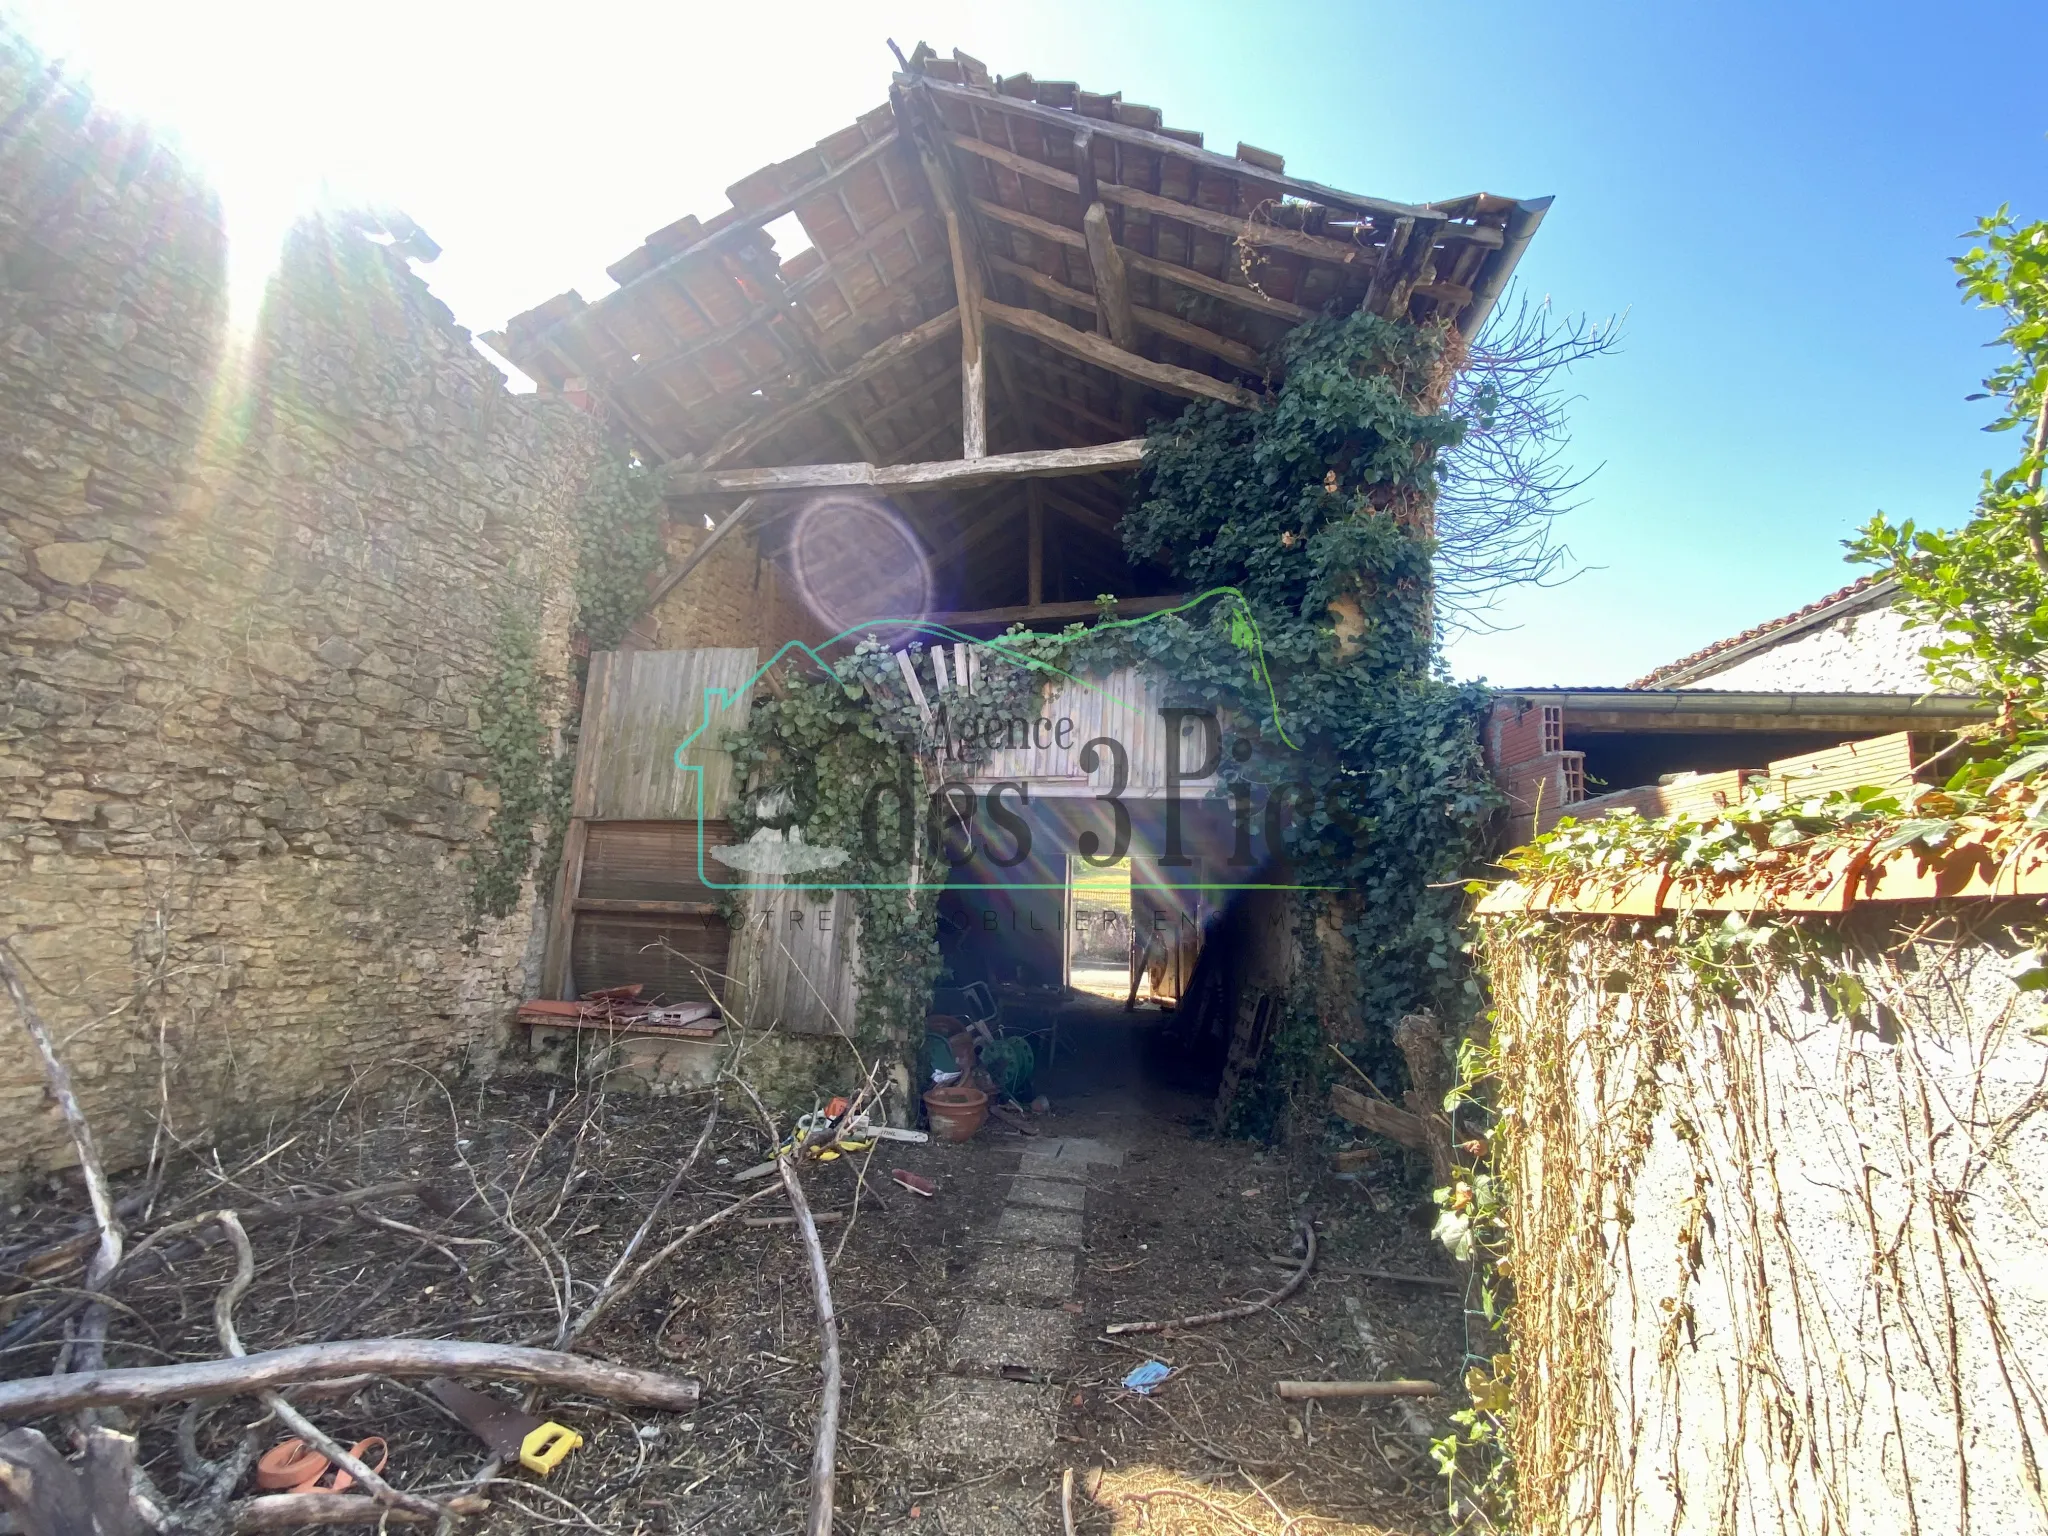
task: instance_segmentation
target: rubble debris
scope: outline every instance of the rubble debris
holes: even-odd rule
[[[521,1004],[514,1018],[521,1025],[572,1029],[668,1035],[691,1040],[713,1040],[724,1032],[715,1004],[690,1004],[666,1007],[641,1002],[594,995],[581,1001],[530,1000]],[[637,983],[633,988],[613,991],[638,991]]]

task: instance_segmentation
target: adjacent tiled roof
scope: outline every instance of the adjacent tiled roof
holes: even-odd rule
[[[1782,633],[1786,636],[1826,620],[1832,611],[1856,599],[1872,596],[1876,588],[1890,584],[1892,577],[1879,572],[1864,577],[1796,611],[1714,643],[1648,673],[1627,685],[1632,689],[1653,688],[1680,681],[1703,670],[1706,663]]]

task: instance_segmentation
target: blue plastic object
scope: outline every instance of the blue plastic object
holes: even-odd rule
[[[1155,1388],[1171,1376],[1173,1369],[1159,1361],[1150,1360],[1135,1368],[1124,1378],[1123,1385],[1128,1389],[1141,1395],[1150,1395]]]

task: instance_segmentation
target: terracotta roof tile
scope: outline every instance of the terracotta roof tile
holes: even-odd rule
[[[1669,679],[1693,672],[1712,658],[1768,636],[1777,631],[1797,626],[1852,598],[1863,595],[1879,584],[1890,579],[1888,573],[1875,573],[1866,576],[1798,610],[1714,643],[1654,670],[1635,680],[1627,686],[1637,689],[1657,687]]]

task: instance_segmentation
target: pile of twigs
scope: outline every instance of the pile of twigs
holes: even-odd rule
[[[443,1533],[499,1497],[531,1515],[521,1496],[565,1504],[586,1527],[597,1523],[551,1488],[505,1480],[500,1461],[475,1448],[461,1476],[382,1476],[318,1423],[371,1397],[411,1413],[426,1398],[402,1383],[423,1376],[466,1376],[530,1384],[529,1411],[543,1388],[617,1406],[687,1412],[699,1399],[698,1380],[574,1353],[690,1244],[753,1205],[786,1197],[815,1285],[825,1379],[811,1473],[812,1530],[830,1531],[838,1397],[837,1339],[823,1254],[793,1159],[781,1159],[782,1179],[741,1195],[699,1166],[719,1122],[709,1095],[697,1136],[650,1201],[633,1159],[614,1156],[603,1089],[549,1093],[539,1134],[510,1122],[463,1115],[446,1086],[419,1072],[401,1118],[438,1098],[448,1123],[440,1157],[422,1157],[418,1139],[394,1146],[393,1119],[364,1112],[364,1091],[352,1089],[233,1168],[213,1149],[117,1198],[58,1051],[0,940],[0,975],[33,1039],[77,1151],[91,1215],[0,1249],[0,1418],[19,1425],[65,1416],[75,1461],[32,1426],[0,1435],[0,1501],[29,1535],[175,1536],[333,1524],[434,1521]],[[296,1435],[354,1480],[354,1491],[240,1496],[262,1440]],[[253,1396],[262,1415],[225,1434],[207,1425],[215,1403]],[[598,1484],[628,1486],[646,1469],[646,1447],[666,1433],[657,1421],[636,1427],[634,1473]],[[624,1213],[640,1218],[596,1279],[585,1255],[601,1253]],[[282,1348],[245,1349],[238,1308]],[[365,1166],[389,1173],[411,1161],[435,1167],[433,1175],[363,1180]],[[387,1317],[407,1325],[391,1335],[355,1337],[358,1325]],[[736,1128],[748,1148],[777,1133],[765,1110],[759,1131]],[[153,1363],[108,1369],[108,1350],[139,1353]],[[670,1360],[665,1320],[653,1333],[660,1364]],[[420,1288],[420,1266],[447,1271]],[[454,1327],[463,1337],[418,1337]]]

